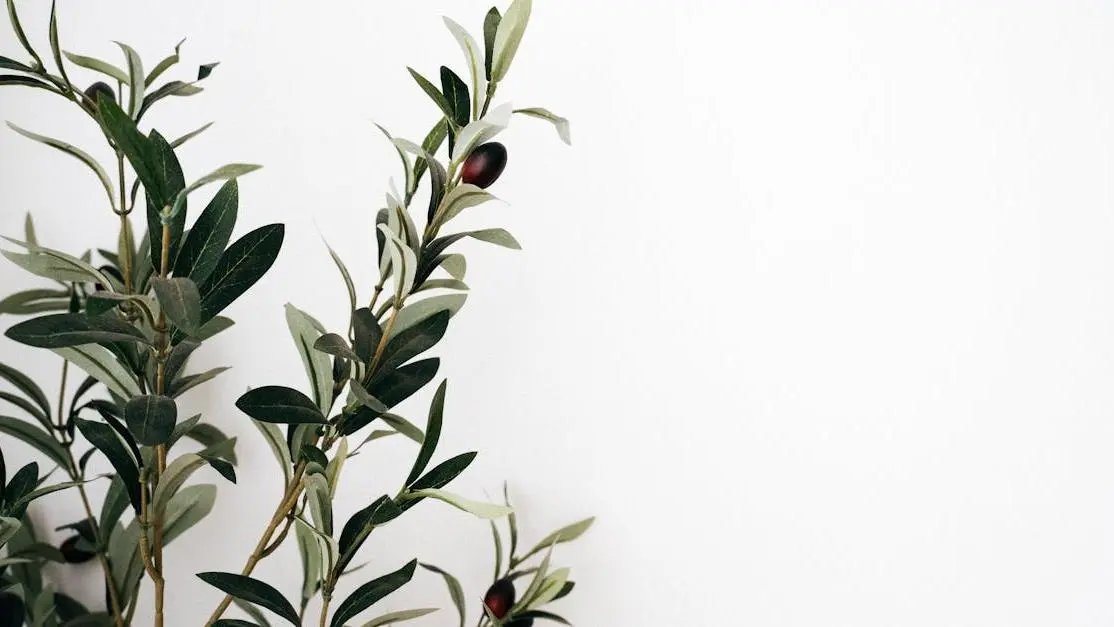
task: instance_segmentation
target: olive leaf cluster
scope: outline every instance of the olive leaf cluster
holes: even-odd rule
[[[39,384],[9,363],[0,363],[0,400],[15,416],[0,414],[0,434],[36,448],[52,470],[43,473],[35,461],[8,475],[0,448],[0,608],[1,624],[45,626],[132,625],[145,578],[154,594],[154,625],[164,625],[164,600],[174,578],[163,548],[205,518],[214,506],[218,484],[193,482],[198,472],[236,483],[235,440],[199,416],[179,416],[178,397],[223,373],[224,367],[194,373],[188,361],[202,345],[234,323],[220,314],[266,275],[283,247],[284,225],[264,224],[233,240],[239,203],[238,180],[259,166],[232,162],[194,179],[183,173],[177,152],[210,125],[168,139],[157,129],[142,130],[146,114],[164,98],[196,95],[217,64],[201,64],[188,80],[162,80],[179,65],[182,43],[148,71],[136,50],[121,43],[122,65],[61,49],[56,7],[52,5],[48,28],[49,56],[39,53],[25,32],[13,0],[5,1],[23,60],[0,56],[0,86],[34,87],[73,102],[104,135],[105,146],[90,151],[9,122],[13,132],[77,159],[100,183],[119,229],[116,245],[73,254],[42,245],[29,215],[22,238],[7,237],[3,257],[49,283],[0,299],[0,314],[27,317],[5,331],[10,340],[60,356],[61,391],[53,404]],[[287,304],[285,316],[308,380],[306,391],[279,385],[255,386],[234,403],[263,436],[281,468],[282,496],[241,572],[202,572],[197,577],[226,594],[205,624],[270,626],[268,614],[300,626],[313,599],[321,598],[318,625],[386,625],[425,616],[435,608],[392,612],[362,623],[365,611],[424,571],[445,581],[461,627],[473,612],[481,625],[527,626],[537,620],[566,621],[544,608],[573,590],[568,569],[550,567],[553,546],[576,539],[592,525],[592,518],[558,530],[520,555],[516,517],[507,497],[500,503],[479,502],[445,489],[476,459],[477,451],[442,456],[438,448],[449,388],[432,353],[467,300],[466,259],[456,245],[468,238],[517,250],[519,243],[500,228],[447,232],[460,213],[495,198],[486,190],[500,178],[508,150],[495,140],[516,114],[548,120],[568,143],[568,122],[545,109],[493,103],[530,21],[531,0],[513,0],[505,14],[492,7],[483,20],[483,47],[465,28],[445,17],[445,24],[465,55],[467,81],[447,66],[439,67],[440,87],[412,68],[410,72],[437,117],[421,144],[382,131],[398,153],[403,173],[401,191],[392,183],[376,218],[377,282],[360,290],[339,255],[328,249],[346,288],[349,319],[346,328],[329,331],[308,312]],[[360,584],[349,596],[333,599],[339,581],[357,571],[352,562],[376,529],[394,523],[422,501],[438,501],[491,522],[496,554],[493,583],[484,596],[466,594],[456,577],[418,558]],[[399,473],[399,491],[379,496],[340,523],[333,501],[345,462],[364,447],[396,434],[413,440],[417,452],[410,469]],[[104,609],[88,609],[44,580],[41,568],[48,563],[80,564],[97,561],[105,587]],[[45,542],[26,512],[34,500],[71,488],[80,498],[86,517],[56,529],[71,534],[57,547]],[[304,582],[293,601],[251,572],[291,536],[298,546]],[[402,402],[432,389],[423,428],[395,411]],[[84,486],[97,480],[109,482],[104,501],[95,506]],[[204,188],[221,184],[195,216],[188,205]],[[112,472],[96,477],[87,472],[92,458],[103,457]],[[95,75],[88,85],[73,82],[78,73]],[[225,617],[233,603],[247,618]],[[504,542],[498,519],[505,519],[510,542]],[[133,219],[146,227],[137,242]],[[414,218],[418,195],[429,198]]]

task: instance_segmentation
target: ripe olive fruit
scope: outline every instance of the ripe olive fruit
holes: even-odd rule
[[[86,562],[94,558],[97,554],[81,549],[76,546],[80,538],[77,534],[67,539],[59,546],[59,550],[66,562],[71,563],[78,564]]]
[[[89,86],[84,92],[85,97],[89,100],[94,110],[98,103],[98,97],[103,94],[106,99],[116,102],[115,94],[112,88],[105,82],[98,81]]]
[[[490,587],[484,597],[484,604],[491,613],[491,614],[500,619],[504,618],[515,603],[516,593],[513,583],[510,579],[506,578],[497,581]]]
[[[507,150],[500,142],[490,142],[476,147],[469,155],[465,161],[461,170],[463,183],[472,184],[482,188],[486,188],[493,184],[501,175],[506,165],[507,159]]]

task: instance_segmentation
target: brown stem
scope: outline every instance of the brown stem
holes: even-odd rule
[[[155,590],[155,627],[162,627],[164,618],[165,580],[162,575],[164,571],[163,556],[164,532],[163,521],[160,513],[156,512],[153,523],[154,531],[153,566],[159,577],[152,577]],[[167,324],[165,315],[161,310],[156,324],[157,342],[157,363],[156,394],[165,394],[165,368],[168,352]],[[162,229],[160,276],[166,278],[169,270],[170,240],[170,225],[164,222]],[[166,468],[167,450],[165,444],[156,446],[156,466],[157,470],[156,483],[160,480]]]
[[[320,615],[319,622],[319,627],[325,627],[329,608],[331,601],[331,596],[323,596],[323,603]]]
[[[119,191],[119,211],[121,235],[120,257],[121,273],[123,274],[126,293],[131,293],[133,288],[132,283],[132,268],[133,264],[132,253],[132,241],[129,217],[130,211],[125,208],[126,198],[126,183],[123,152],[117,151],[117,156]]]
[[[272,541],[270,545],[265,548],[261,555],[261,559],[268,557],[284,542],[295,519],[292,513],[287,515],[285,524],[277,537]]]
[[[242,570],[241,575],[246,576],[250,575],[254,568],[264,556],[264,552],[269,544],[278,527],[296,505],[304,487],[302,480],[305,470],[305,462],[299,462],[290,484],[287,489],[283,499],[280,503]],[[230,595],[226,595],[213,612],[206,623],[206,627],[211,627],[225,612],[233,599]]]

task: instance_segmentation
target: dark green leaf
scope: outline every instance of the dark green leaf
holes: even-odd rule
[[[562,588],[553,599],[555,601],[559,599],[563,598],[567,596],[572,592],[575,587],[575,582],[571,581],[566,581]]]
[[[199,341],[205,341],[230,328],[235,324],[233,320],[222,316],[216,316],[204,324],[203,324],[196,338]]]
[[[11,339],[29,346],[44,348],[60,348],[92,343],[135,342],[151,343],[140,330],[112,314],[92,318],[80,313],[67,313],[63,314],[52,314],[31,319],[12,326],[4,334]]]
[[[120,477],[116,476],[112,480],[103,502],[99,522],[100,527],[107,534],[116,527],[117,523],[128,506],[129,500],[128,493]]]
[[[448,122],[443,117],[434,125],[423,141],[422,147],[426,154],[433,156],[437,153],[448,134]],[[412,188],[408,191],[408,198],[412,196],[419,184],[421,179],[429,165],[426,159],[420,157],[416,159],[414,166],[414,176],[412,184]]]
[[[313,348],[324,353],[355,361],[359,361],[360,357],[350,348],[347,341],[339,335],[334,333],[326,333],[317,339],[314,344]]]
[[[165,138],[156,131],[150,131],[149,144],[153,160],[151,164],[154,174],[158,179],[160,186],[160,195],[153,197],[148,189],[147,196],[147,219],[151,246],[150,257],[155,274],[161,273],[162,237],[162,210],[170,205],[186,185],[182,169],[173,149]],[[187,212],[183,203],[181,210],[171,217],[170,228],[169,265],[173,264],[179,249],[187,217]]]
[[[470,98],[468,86],[456,73],[446,66],[441,66],[440,75],[443,93],[453,112],[452,116],[457,126],[466,126],[470,120]]]
[[[238,184],[235,178],[225,183],[202,212],[187,235],[174,265],[174,275],[181,277],[187,276],[199,284],[204,283],[214,269],[229,241],[238,215]]]
[[[283,618],[296,625],[301,624],[298,615],[294,608],[282,595],[278,590],[266,583],[246,576],[231,573],[215,572],[206,572],[196,575],[207,583],[230,595],[247,601],[274,612]]]
[[[218,428],[210,424],[204,423],[196,424],[196,422],[183,431],[183,435],[210,449],[223,443],[228,442],[235,439],[229,437]],[[237,463],[237,459],[234,450],[230,450],[227,452],[221,452],[220,457],[226,460],[233,465]]]
[[[235,470],[232,464],[225,460],[212,455],[198,454],[215,470],[234,485],[237,481]]]
[[[200,347],[201,343],[194,340],[183,340],[174,347],[167,358],[164,372],[166,380],[173,381],[177,378],[192,352]]]
[[[82,604],[70,597],[64,594],[55,592],[54,595],[55,613],[59,620],[64,621],[71,620],[89,614],[89,610],[85,608]]]
[[[105,424],[78,418],[74,420],[78,428],[88,441],[104,454],[123,482],[133,507],[138,512],[140,508],[140,494],[139,471],[135,461],[131,454],[112,428]]]
[[[220,62],[215,62],[211,63],[200,65],[198,71],[197,80],[204,80],[210,76],[214,68],[218,66]]]
[[[124,414],[125,420],[129,429],[139,443],[150,446],[156,446],[166,443],[172,435],[177,419],[177,406],[171,398],[159,395],[146,395],[134,398],[128,401],[125,407]]]
[[[139,132],[134,121],[112,99],[106,98],[103,94],[98,98],[97,113],[103,127],[118,148],[124,153],[148,195],[149,201],[161,208],[167,205],[169,198],[161,174],[163,160],[152,141]],[[150,234],[161,233],[161,228],[157,228]],[[152,245],[152,250],[161,250],[157,245]],[[161,242],[161,235],[157,241]]]
[[[422,474],[435,451],[438,443],[442,424],[445,396],[447,388],[447,379],[439,387],[431,404],[423,442],[411,471],[405,483],[409,486]]]
[[[65,311],[69,300],[69,293],[65,290],[33,289],[14,293],[0,301],[0,314],[24,315],[46,311]]]
[[[22,512],[14,509],[14,504],[33,491],[38,479],[39,468],[37,462],[31,462],[18,470],[12,477],[5,489],[5,510],[12,512],[12,518],[22,518]]]
[[[417,560],[413,560],[400,569],[369,582],[359,587],[343,602],[338,606],[331,622],[331,627],[340,627],[364,610],[396,590],[400,588],[411,580],[417,565]]]
[[[374,314],[367,308],[362,308],[355,311],[353,315],[354,333],[354,351],[365,364],[370,362],[378,345],[382,338],[383,332]]]
[[[448,589],[452,600],[458,612],[460,627],[464,627],[466,616],[466,602],[462,586],[456,577],[434,565],[422,563],[423,568],[439,575],[443,578]]]
[[[82,409],[86,407],[94,409],[128,446],[133,459],[141,460],[141,453],[135,438],[122,421],[123,415],[123,411],[116,405],[110,402],[104,400],[96,399],[87,403]]]
[[[328,466],[329,461],[324,452],[318,447],[311,445],[306,445],[301,448],[301,459],[302,459],[308,462],[314,462],[321,466],[322,470]]]
[[[207,322],[244,293],[261,278],[273,264],[280,250],[284,237],[284,226],[280,224],[271,224],[257,229],[247,234],[232,244],[220,257],[211,275],[201,289],[202,309],[202,321]]]
[[[22,392],[37,404],[47,416],[51,415],[51,409],[49,401],[39,386],[23,373],[7,365],[0,363],[0,378],[6,380]]]
[[[245,620],[237,619],[220,619],[213,624],[213,627],[260,627],[259,625]]]
[[[449,311],[443,310],[402,331],[389,341],[371,384],[374,386],[383,375],[393,372],[400,366],[434,346],[445,335],[451,315]]]
[[[409,486],[413,490],[429,489],[438,489],[444,487],[463,472],[476,458],[478,452],[468,452],[456,456],[438,465]]]
[[[560,616],[552,613],[540,610],[532,610],[525,613],[517,614],[514,623],[508,623],[508,627],[512,627],[520,621],[532,620],[536,619],[552,621],[567,625],[571,625],[567,620]],[[529,624],[525,622],[521,624]]]
[[[165,278],[155,277],[150,281],[164,313],[177,327],[191,336],[196,335],[200,327],[201,305],[199,291],[196,284],[189,278]]]
[[[408,67],[409,72],[422,89],[434,102],[449,120],[454,119],[455,113],[453,107],[442,93],[427,79],[415,70]]]
[[[201,87],[179,80],[170,81],[154,91],[146,95],[138,112],[137,119],[142,119],[143,115],[157,102],[169,96],[189,96],[194,95],[204,90]]]
[[[485,70],[487,79],[490,80],[496,35],[501,18],[500,13],[496,7],[492,7],[485,16],[484,27],[485,59]]]
[[[0,415],[0,432],[17,438],[34,447],[50,458],[52,462],[63,468],[68,469],[69,464],[65,450],[49,435],[33,424],[14,418]]]
[[[30,73],[34,72],[33,68],[17,61],[6,57],[0,56],[0,69],[8,70],[12,70]]]
[[[174,381],[169,387],[167,391],[168,395],[176,398],[181,395],[197,386],[214,378],[229,369],[228,367],[218,367],[199,373],[182,377]]]
[[[281,386],[264,386],[247,392],[237,400],[236,406],[251,417],[262,422],[297,424],[310,423],[319,424],[327,422],[314,402],[299,391]]]
[[[11,393],[0,391],[0,400],[6,401],[16,406],[38,421],[45,428],[50,428],[50,419],[41,412],[34,404],[20,396]]]
[[[429,358],[403,366],[378,382],[370,392],[388,407],[393,407],[404,401],[423,387],[435,377],[441,361],[437,358]]]

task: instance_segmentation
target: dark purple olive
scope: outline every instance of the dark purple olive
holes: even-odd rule
[[[494,617],[500,619],[504,618],[515,603],[516,593],[513,583],[508,577],[497,581],[491,586],[485,595],[484,600],[484,604]]]
[[[476,147],[469,155],[463,164],[462,173],[462,181],[467,184],[471,184],[481,188],[486,188],[495,183],[502,173],[507,163],[507,149],[499,142],[490,142]]]
[[[105,82],[98,81],[89,86],[83,93],[95,110],[98,103],[98,98],[101,94],[107,99],[116,102],[115,94],[112,88]]]
[[[59,550],[66,562],[71,563],[78,564],[86,562],[94,558],[96,554],[77,547],[77,544],[80,539],[80,535],[74,535],[67,539],[60,545]]]

